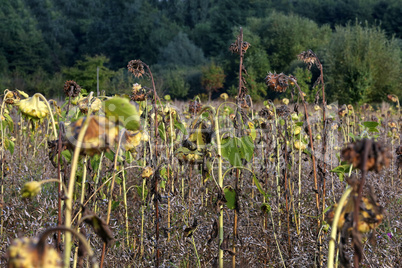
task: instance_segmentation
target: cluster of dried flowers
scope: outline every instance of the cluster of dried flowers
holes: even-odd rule
[[[233,43],[229,46],[229,50],[234,54],[240,54],[239,47],[237,42],[234,43]],[[250,43],[244,41],[242,44],[242,52],[243,54],[246,53],[246,52],[250,46]]]
[[[390,163],[390,154],[388,150],[379,143],[375,142],[371,142],[370,148],[368,148],[368,157],[364,167],[362,167],[363,157],[367,139],[363,139],[349,144],[346,148],[342,150],[341,154],[342,158],[352,164],[354,168],[358,168],[363,169],[370,171],[375,170],[373,171],[379,172],[384,166],[388,167]]]
[[[269,89],[274,91],[282,93],[286,91],[289,85],[289,77],[282,73],[278,74],[269,72],[267,76],[265,78],[265,82]]]

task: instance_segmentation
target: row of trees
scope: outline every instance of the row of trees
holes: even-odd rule
[[[245,63],[248,73],[247,80],[250,93],[255,100],[276,96],[266,90],[264,79],[268,71],[290,73],[296,76],[312,101],[314,93],[313,84],[318,75],[317,70],[308,71],[295,58],[301,51],[311,49],[319,56],[324,65],[324,72],[329,99],[343,102],[366,102],[377,101],[390,93],[400,93],[401,79],[401,24],[401,0],[335,1],[292,1],[274,0],[268,1],[208,0],[170,0],[156,1],[134,0],[127,1],[85,0],[60,1],[48,0],[4,0],[0,10],[0,83],[1,88],[16,88],[27,91],[40,91],[52,97],[61,96],[61,90],[65,80],[74,79],[83,87],[89,90],[96,90],[96,75],[98,66],[100,88],[110,93],[128,92],[132,83],[137,82],[127,72],[125,66],[130,59],[141,59],[152,67],[159,91],[177,98],[188,98],[210,87],[205,84],[208,72],[222,74],[226,78],[221,91],[236,92],[238,57],[229,53],[228,46],[234,41],[241,25],[244,31],[244,40],[252,44],[245,56]]]

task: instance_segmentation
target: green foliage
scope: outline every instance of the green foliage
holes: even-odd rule
[[[221,143],[222,147],[222,156],[227,159],[232,166],[243,166],[242,159],[250,161],[254,153],[254,144],[250,136],[244,136],[240,138],[235,137],[223,139]]]
[[[222,190],[224,190],[225,198],[227,202],[226,201],[226,206],[230,209],[235,209],[237,204],[236,203],[236,192],[232,187],[228,186],[227,186]]]
[[[345,176],[346,173],[347,175],[350,171],[352,167],[352,165],[350,164],[345,163],[347,162],[342,162],[339,166],[331,170],[331,172],[333,172],[337,174],[339,178],[340,181],[343,181]]]
[[[189,83],[186,80],[186,75],[183,69],[177,69],[175,70],[170,70],[166,75],[163,86],[166,91],[174,98],[185,98],[188,94],[190,87]]]
[[[11,70],[17,70],[23,73],[33,73],[36,69],[41,67],[48,70],[50,69],[50,59],[47,55],[48,51],[48,47],[43,38],[42,34],[37,28],[37,21],[24,4],[24,0],[4,0],[1,5],[0,12],[0,41],[0,52],[2,52],[2,57],[0,57],[0,61],[3,68],[7,66]]]
[[[336,27],[336,31],[333,36],[324,56],[325,68],[328,95],[331,100],[337,100],[341,103],[351,103],[376,102],[382,99],[385,99],[387,94],[397,93],[401,83],[401,65],[400,50],[395,39],[387,40],[384,32],[378,28],[370,28],[357,23],[353,25],[349,24],[345,27]]]
[[[305,100],[310,103],[313,103],[315,99],[316,92],[317,88],[313,89],[311,84],[312,74],[308,69],[304,68],[296,67],[294,71],[290,72],[296,77],[298,84],[303,92],[306,93]],[[287,95],[290,96],[289,92]]]
[[[135,131],[139,129],[140,125],[140,118],[136,107],[130,103],[128,99],[119,97],[114,97],[107,100],[103,103],[103,107],[106,115],[109,120],[121,123],[127,130]]]
[[[225,76],[223,68],[217,65],[213,62],[210,65],[202,67],[202,72],[201,83],[207,92],[209,97],[209,100],[211,100],[212,91],[216,91],[221,88],[223,87],[223,83],[225,78]]]
[[[159,62],[166,65],[187,66],[194,66],[205,63],[205,59],[203,53],[203,51],[192,42],[185,33],[179,32],[178,34],[165,48],[161,49],[160,57]]]
[[[85,56],[85,60],[79,60],[73,67],[67,68],[63,68],[62,71],[67,80],[73,80],[77,82],[80,86],[88,91],[97,91],[97,69],[99,66],[99,84],[100,90],[107,88],[114,73],[113,71],[104,66],[104,64],[108,63],[109,59],[102,55],[100,56],[93,56],[95,57]]]
[[[139,81],[127,75],[126,64],[133,59],[141,59],[154,69],[158,65],[159,72],[154,72],[158,93],[169,92],[176,98],[193,97],[206,87],[201,84],[201,67],[214,58],[226,75],[224,86],[227,92],[231,87],[237,94],[239,57],[230,53],[227,46],[235,40],[241,25],[244,33],[244,40],[251,44],[244,58],[244,65],[249,73],[246,79],[250,96],[255,100],[278,97],[276,93],[267,92],[264,79],[268,71],[296,75],[311,103],[311,86],[317,76],[317,69],[312,69],[312,81],[307,81],[307,74],[295,68],[302,66],[296,60],[296,55],[309,48],[315,51],[324,65],[324,77],[330,98],[345,103],[378,101],[390,93],[402,94],[396,90],[401,86],[400,71],[400,39],[389,40],[394,34],[396,38],[401,38],[401,0],[338,0],[305,0],[295,1],[273,0],[242,1],[238,0],[205,1],[197,0],[128,1],[78,0],[63,1],[47,0],[3,0],[0,10],[0,88],[18,88],[29,93],[40,92],[52,97],[62,97],[62,87],[66,79],[73,79],[90,92],[96,90],[96,67],[101,65],[101,88],[109,93],[130,93],[132,84]],[[356,19],[367,22],[366,26],[346,24]],[[140,83],[150,88],[150,82],[145,80]],[[207,89],[210,97],[213,90]],[[336,30],[333,34],[331,28]]]
[[[311,49],[314,51],[328,42],[330,37],[331,31],[328,26],[319,27],[315,22],[295,15],[286,15],[276,12],[272,12],[270,15],[264,18],[249,18],[247,22],[248,29],[256,35],[261,37],[261,45],[269,56],[272,71],[282,72],[286,70],[291,62],[296,59],[296,55],[305,50]]]

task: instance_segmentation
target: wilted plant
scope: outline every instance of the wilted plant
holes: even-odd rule
[[[65,267],[60,256],[56,250],[47,244],[47,238],[49,234],[58,231],[65,231],[73,233],[77,237],[84,248],[83,250],[92,258],[94,257],[94,253],[87,242],[85,237],[70,228],[61,226],[48,229],[42,233],[39,237],[27,238],[28,237],[14,239],[7,251],[6,257],[8,260],[8,268],[22,268],[39,267],[48,268]],[[93,260],[93,267],[98,267],[97,262]]]
[[[365,162],[365,169],[369,171],[373,170],[377,172],[381,171],[382,167],[388,167],[390,163],[390,155],[388,149],[384,148],[382,144],[374,142],[372,142],[370,147],[368,150],[367,160]],[[366,140],[364,139],[349,144],[346,148],[342,150],[341,154],[343,159],[352,164],[354,168],[361,168],[362,163],[363,163]]]
[[[269,72],[267,76],[265,78],[265,82],[269,89],[281,93],[285,92],[289,86],[288,77],[284,74],[282,73],[278,74]]]

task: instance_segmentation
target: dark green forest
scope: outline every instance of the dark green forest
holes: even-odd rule
[[[99,68],[99,88],[109,94],[130,92],[133,83],[150,84],[147,79],[137,80],[128,73],[126,65],[131,59],[140,59],[151,67],[159,92],[178,99],[189,99],[200,93],[207,94],[202,83],[203,70],[210,67],[222,67],[225,77],[224,86],[211,96],[216,97],[223,92],[236,93],[239,57],[228,50],[229,45],[235,41],[241,26],[244,33],[244,40],[251,44],[244,58],[250,95],[255,100],[278,97],[267,90],[264,79],[268,72],[292,74],[298,79],[310,101],[314,101],[314,83],[318,75],[318,69],[309,71],[303,63],[297,60],[297,54],[312,48],[323,64],[325,84],[329,100],[344,103],[382,102],[391,93],[401,96],[402,0],[252,0],[248,1],[230,0],[71,0],[67,1],[45,0],[2,0],[0,11],[0,84],[2,89],[19,89],[29,93],[40,92],[50,97],[61,98],[65,81],[72,79],[88,91],[97,91],[97,68]]]

